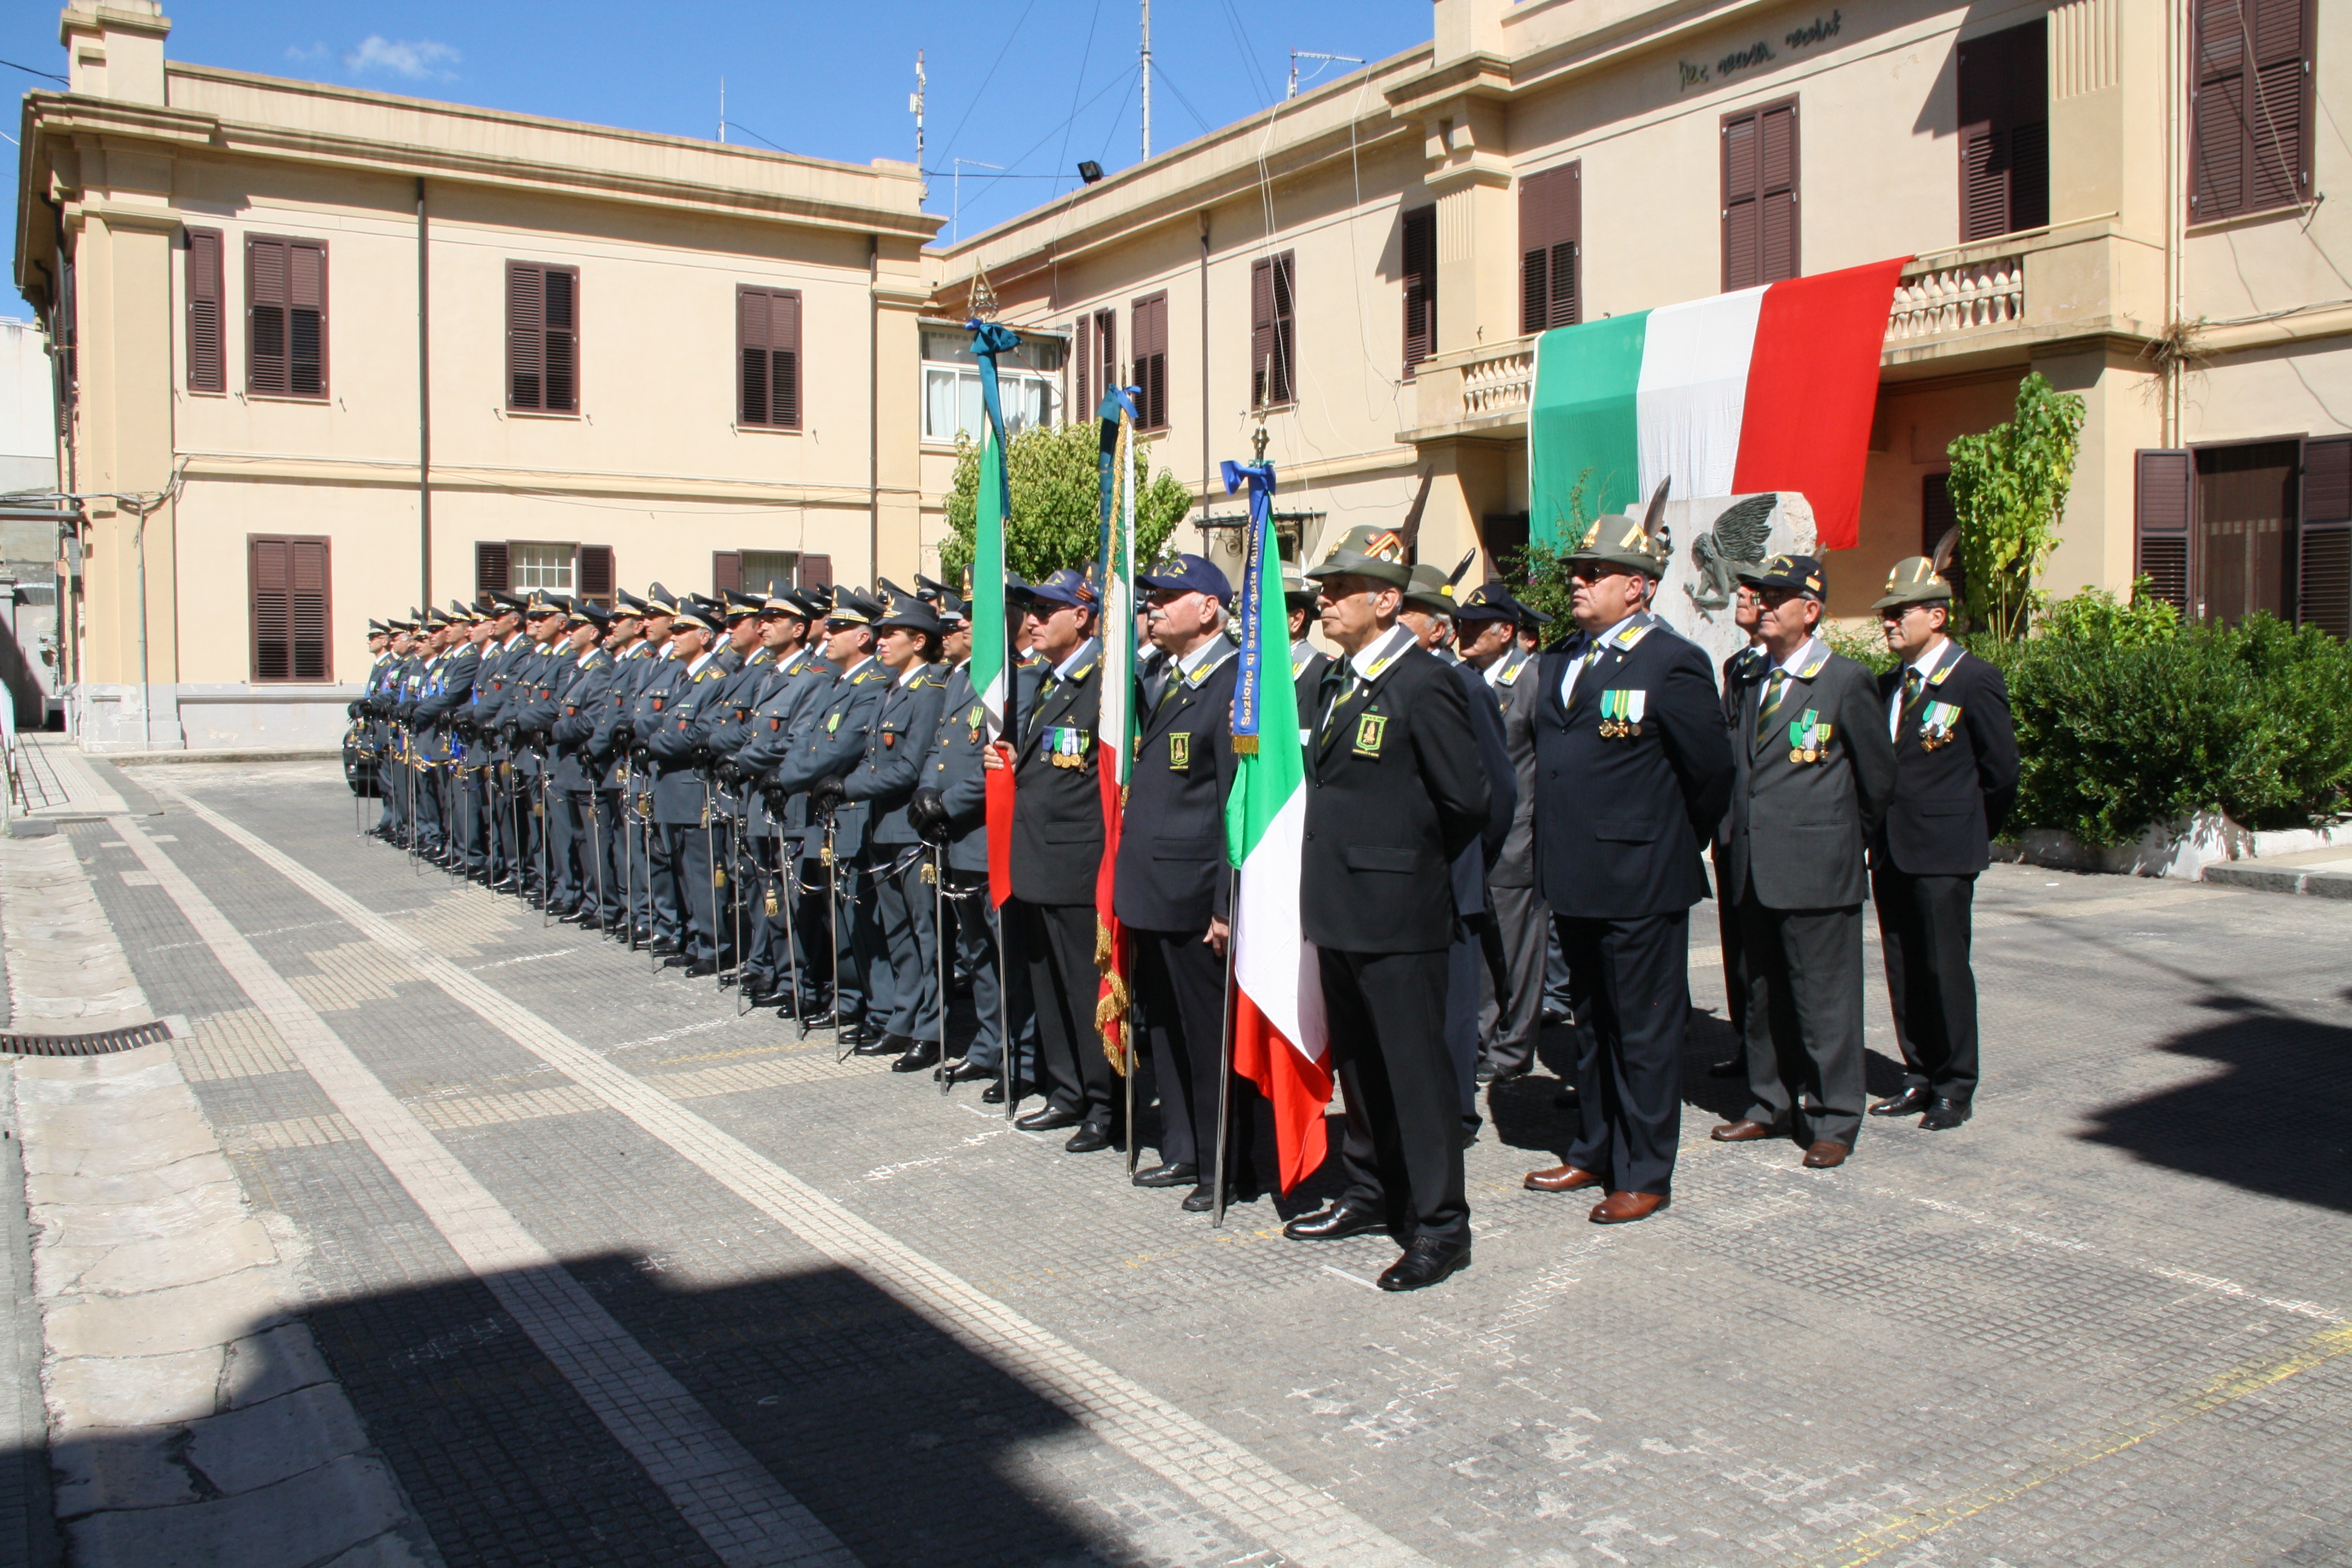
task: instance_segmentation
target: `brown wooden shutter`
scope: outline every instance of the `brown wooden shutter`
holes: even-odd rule
[[[2338,637],[2352,641],[2352,436],[2312,439],[2305,444],[2297,586],[2297,623],[2320,626]]]
[[[771,371],[768,344],[772,300],[766,289],[738,288],[739,377],[739,423],[761,426],[770,423]]]
[[[1723,121],[1723,287],[1727,291],[1789,279],[1800,275],[1798,203],[1799,153],[1796,100],[1792,99],[1726,116]]]
[[[509,409],[526,412],[576,413],[578,408],[579,269],[510,260],[507,272]]]
[[[484,541],[476,544],[477,595],[509,591],[510,584],[510,552],[507,542]]]
[[[187,387],[192,392],[225,393],[225,366],[223,234],[216,229],[188,229],[185,267],[186,367]]]
[[[251,538],[248,542],[252,675],[254,682],[286,680],[292,667],[287,542],[282,539]]]
[[[2045,226],[2048,221],[2048,144],[2047,23],[2040,20],[1960,42],[1957,51],[1960,172],[1961,239],[1966,243]]]
[[[1530,334],[1580,322],[1580,163],[1529,174],[1519,183],[1519,244],[1522,254],[1522,332]]]
[[[1403,213],[1401,225],[1403,319],[1403,364],[1407,373],[1436,352],[1437,267],[1436,211],[1433,205]]]
[[[1295,312],[1295,253],[1287,252],[1254,264],[1252,278],[1252,384],[1254,405],[1262,407],[1294,402],[1296,359]]]
[[[740,594],[741,587],[741,552],[738,551],[713,552],[712,560],[712,591],[714,595]]]
[[[2191,610],[2190,551],[2190,521],[2194,485],[2193,459],[2189,451],[2179,449],[2142,449],[2136,454],[2136,576],[2147,578],[2151,596],[2170,603],[2184,618]]]
[[[1118,343],[1117,316],[1115,310],[1104,310],[1094,314],[1097,352],[1097,396],[1106,395],[1122,384]]]
[[[1095,417],[1097,399],[1094,392],[1092,355],[1092,317],[1081,314],[1076,322],[1074,334],[1076,390],[1076,419],[1090,420]]]
[[[252,537],[248,541],[252,678],[257,682],[331,680],[330,543],[323,538]]]
[[[771,334],[771,403],[774,423],[781,427],[798,428],[802,423],[801,365],[802,295],[797,291],[781,290],[772,295]]]
[[[326,248],[321,243],[305,240],[287,241],[288,281],[288,390],[291,396],[322,398],[327,395],[327,293]]]
[[[287,321],[288,275],[287,241],[254,236],[247,240],[247,286],[248,331],[247,360],[248,392],[255,395],[283,396],[288,395],[288,363]]]
[[[2315,19],[2313,0],[2199,0],[2194,9],[2190,221],[2210,221],[2307,200],[2310,196],[2314,110],[2312,45]]]
[[[1168,296],[1163,292],[1132,302],[1133,384],[1141,389],[1138,401],[1138,427],[1153,430],[1167,428],[1169,420],[1167,385],[1168,336],[1167,316]]]
[[[815,591],[828,589],[833,585],[834,579],[829,554],[803,553],[797,562],[798,587],[803,591]]]
[[[578,548],[575,582],[579,596],[611,609],[616,603],[614,561],[613,547],[598,545],[583,545]]]

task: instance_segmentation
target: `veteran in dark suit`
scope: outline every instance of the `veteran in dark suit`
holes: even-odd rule
[[[1141,714],[1116,871],[1115,909],[1132,946],[1136,992],[1161,1104],[1160,1161],[1131,1178],[1139,1187],[1190,1189],[1181,1205],[1189,1213],[1212,1210],[1221,1092],[1234,1106],[1225,1175],[1229,1194],[1255,1191],[1248,1163],[1255,1121],[1254,1086],[1240,1079],[1220,1083],[1231,889],[1224,825],[1225,802],[1236,771],[1229,722],[1238,661],[1222,629],[1232,587],[1223,572],[1200,555],[1183,554],[1163,570],[1138,574],[1137,588],[1149,606],[1150,641],[1165,658],[1161,690]]]
[[[1011,852],[1012,899],[1003,907],[1012,951],[1027,970],[1036,1012],[1047,1105],[1015,1122],[1025,1131],[1075,1130],[1064,1147],[1073,1153],[1108,1149],[1125,1135],[1115,1077],[1094,1023],[1099,976],[1095,965],[1096,885],[1106,844],[1096,745],[1100,696],[1101,642],[1094,634],[1099,597],[1093,584],[1076,570],[1062,569],[1031,589],[1034,645],[1045,666],[1021,731],[1022,751],[1014,764],[1015,789]]]
[[[1716,903],[1727,998],[1726,1015],[1739,1046],[1725,1059],[1710,1066],[1709,1074],[1719,1079],[1746,1077],[1745,1032],[1747,971],[1741,951],[1737,900],[1723,891],[1727,882],[1729,818],[1727,813],[1710,847],[1717,894]],[[1722,666],[1722,695],[1727,728],[1737,729],[1748,687],[1761,678],[1769,659],[1756,636],[1763,606],[1753,587],[1742,582],[1736,590],[1732,609],[1735,625],[1750,638],[1749,644],[1729,656]]]
[[[1874,1116],[1922,1115],[1923,1130],[1949,1130],[1968,1121],[1979,1075],[1977,994],[1969,959],[1974,882],[1989,862],[1989,842],[2005,822],[2018,785],[2020,764],[2005,681],[1999,668],[1961,648],[1948,635],[1953,590],[1927,557],[1899,562],[1876,605],[1888,645],[1903,662],[1878,680],[1878,693],[1894,742],[1896,778],[1885,816],[1871,844],[1871,873],[1889,994],[1906,1071],[1904,1092],[1869,1107]]]
[[[1869,671],[1830,649],[1814,632],[1822,612],[1826,574],[1812,557],[1780,555],[1740,573],[1763,605],[1758,627],[1768,667],[1744,695],[1733,748],[1738,765],[1727,841],[1728,894],[1738,901],[1748,986],[1745,1023],[1750,1107],[1743,1116],[1711,1131],[1717,1142],[1742,1142],[1795,1131],[1809,1168],[1834,1168],[1850,1154],[1865,1109],[1861,907],[1867,894],[1864,853],[1885,813],[1896,768],[1884,706]]]
[[[1701,854],[1728,798],[1734,764],[1712,671],[1704,652],[1649,614],[1645,605],[1666,563],[1662,484],[1644,520],[1618,515],[1596,521],[1569,558],[1577,633],[1542,658],[1537,672],[1535,849],[1537,893],[1551,912],[1568,972],[1577,1029],[1576,1088],[1580,1126],[1560,1165],[1525,1177],[1533,1191],[1604,1193],[1588,1215],[1597,1224],[1640,1222],[1670,1204],[1681,1121],[1680,1062],[1688,1016],[1688,910],[1707,893]]]
[[[1381,1289],[1403,1291],[1437,1283],[1470,1262],[1471,1246],[1461,1146],[1458,1083],[1444,1037],[1448,953],[1459,922],[1451,884],[1451,864],[1488,826],[1489,791],[1462,682],[1397,620],[1412,574],[1396,533],[1367,526],[1352,530],[1316,571],[1323,633],[1341,652],[1325,673],[1316,705],[1301,715],[1309,731],[1301,885],[1302,934],[1318,947],[1331,1058],[1345,1096],[1348,1130],[1339,1155],[1345,1187],[1330,1207],[1285,1226],[1292,1239],[1331,1239],[1387,1230],[1405,1246],[1403,1255],[1379,1277]]]

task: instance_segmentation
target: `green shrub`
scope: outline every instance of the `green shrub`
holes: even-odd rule
[[[1864,665],[1874,675],[1883,675],[1896,668],[1897,658],[1886,644],[1883,631],[1875,625],[1852,627],[1824,620],[1817,630],[1832,651]]]
[[[2102,594],[2052,606],[2041,635],[2020,644],[1975,647],[2003,668],[2011,688],[2023,770],[2011,828],[2063,828],[2093,847],[2128,842],[2147,826],[2200,810],[2220,810],[2244,826],[2268,828],[2304,825],[2345,811],[2352,786],[2352,650],[2315,627],[2297,630],[2263,615],[2231,628],[2189,626]]]

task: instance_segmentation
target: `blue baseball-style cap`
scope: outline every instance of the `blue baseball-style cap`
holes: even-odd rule
[[[1099,605],[1099,596],[1094,583],[1084,574],[1073,568],[1063,568],[1053,573],[1042,582],[1030,587],[1030,596],[1034,603],[1057,607],[1066,606],[1093,609]]]
[[[1172,594],[1199,593],[1228,605],[1232,599],[1231,581],[1221,569],[1200,554],[1180,553],[1172,562],[1160,568],[1136,575],[1139,588]]]

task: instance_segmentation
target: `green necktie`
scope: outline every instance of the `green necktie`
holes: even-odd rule
[[[1784,699],[1789,677],[1785,668],[1776,666],[1771,671],[1760,703],[1756,732],[1759,740],[1768,733],[1772,717]]]
[[[1906,667],[1904,681],[1904,706],[1906,710],[1915,710],[1924,691],[1924,678],[1916,667]]]

